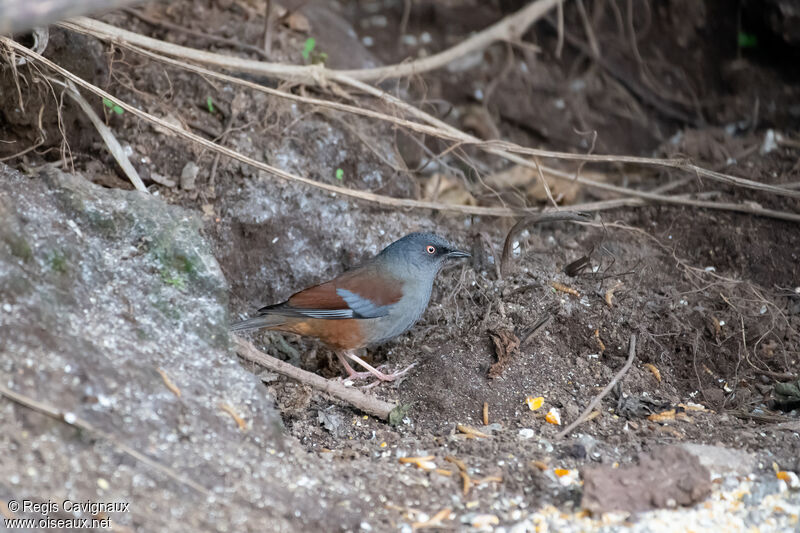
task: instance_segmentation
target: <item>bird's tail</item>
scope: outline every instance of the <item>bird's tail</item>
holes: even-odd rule
[[[230,331],[243,331],[263,328],[267,327],[272,328],[283,325],[287,321],[287,317],[274,314],[265,314],[236,322],[230,325]]]

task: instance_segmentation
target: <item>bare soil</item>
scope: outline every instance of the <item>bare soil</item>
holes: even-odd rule
[[[428,310],[412,332],[367,353],[370,360],[396,369],[417,361],[418,365],[401,383],[373,388],[373,394],[411,406],[405,421],[394,428],[290,381],[265,375],[293,444],[340,465],[342,475],[387,487],[379,505],[395,504],[398,521],[406,508],[420,508],[431,514],[446,506],[497,514],[502,499],[523,493],[529,507],[551,502],[568,509],[579,506],[580,489],[555,485],[536,464],[568,469],[633,460],[640,452],[675,443],[719,444],[757,454],[766,472],[774,461],[786,469],[800,470],[800,441],[794,432],[774,428],[799,416],[772,408],[772,386],[800,369],[800,233],[796,224],[739,214],[678,207],[651,206],[603,212],[591,225],[549,224],[533,227],[520,241],[509,274],[500,278],[483,233],[498,251],[513,221],[417,212],[396,212],[284,183],[160,133],[129,116],[108,114],[107,121],[134,153],[134,162],[148,184],[166,200],[205,214],[205,230],[230,285],[231,316],[241,316],[351,267],[409,231],[430,228],[475,251],[474,258],[442,271]],[[587,38],[574,4],[566,8],[567,38],[559,59],[554,16],[533,26],[524,46],[494,45],[474,58],[473,64],[383,85],[479,136],[500,136],[530,146],[586,153],[597,131],[594,152],[639,155],[685,155],[698,164],[770,184],[800,182],[800,149],[785,145],[763,154],[760,149],[769,128],[796,139],[800,120],[797,51],[753,20],[743,28],[727,2],[637,2],[630,35],[624,2],[586,2],[602,54],[599,62],[587,56]],[[412,140],[384,125],[313,109],[301,109],[258,94],[214,83],[122,50],[55,29],[47,56],[126,100],[265,161],[325,181],[336,182],[335,171],[343,168],[345,186],[401,197],[420,197],[433,168],[419,168],[425,157],[420,144],[435,153],[446,147],[433,139]],[[303,41],[313,34],[331,66],[359,67],[392,63],[449,46],[517,8],[520,2],[413,2],[404,33],[398,28],[405,2],[302,7],[312,26],[311,35],[279,26],[272,46],[276,60],[300,63]],[[18,142],[0,145],[0,159],[37,140],[39,107],[46,106],[45,143],[9,164],[22,168],[70,155],[76,171],[105,186],[129,188],[95,134],[73,106],[65,105],[59,130],[52,100],[42,85],[32,86],[25,113],[13,121],[4,107],[0,137]],[[263,25],[258,2],[197,0],[141,8],[151,18],[256,45]],[[800,210],[798,201],[699,181],[675,171],[622,167],[630,186],[647,189],[689,177],[681,192],[713,191],[713,199],[756,202],[772,209]],[[330,352],[307,339],[256,334],[263,350],[328,377],[342,374]],[[492,200],[477,178],[503,168],[503,162],[466,150],[429,166],[453,175],[483,203]],[[632,332],[640,337],[635,362],[618,389],[603,400],[597,417],[580,425],[567,439],[556,438],[624,364]],[[104,20],[132,30],[195,47],[254,56],[150,24],[126,13],[111,13]],[[504,331],[520,337],[542,316],[552,315],[546,327],[523,342],[499,377],[487,376],[497,357],[489,332]],[[434,456],[438,467],[453,470],[450,477],[413,471],[415,482],[397,480],[394,464],[398,455]],[[194,191],[157,185],[153,172],[177,181],[188,160],[202,168]],[[501,477],[462,494],[462,480],[446,455],[464,460],[474,478]],[[737,35],[743,31],[765,35],[756,49],[738,48]],[[494,434],[489,438],[471,438],[455,429],[460,423]],[[585,255],[590,266],[571,278],[563,269]],[[0,79],[1,94],[17,94],[7,70]],[[354,458],[373,457],[369,470],[350,471]],[[544,421],[551,408],[560,412],[562,427]],[[679,415],[660,422],[647,417],[672,409]],[[531,411],[525,399],[542,396],[544,407]],[[616,180],[618,166],[592,167]],[[597,193],[582,191],[578,200],[604,199]],[[553,281],[575,290],[574,295],[552,288]],[[534,429],[531,440],[519,437],[524,428]],[[483,427],[483,404],[487,404],[489,427]],[[337,23],[314,24],[322,16]]]

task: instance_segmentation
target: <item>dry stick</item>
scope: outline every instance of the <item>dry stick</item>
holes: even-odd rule
[[[557,59],[561,59],[561,55],[563,51],[564,39],[564,12],[563,1],[558,3],[557,8],[557,13],[558,29],[557,33],[558,37],[556,48],[554,54]]]
[[[87,421],[76,417],[73,413],[63,412],[49,405],[12,390],[0,383],[0,395],[27,408],[65,423],[71,426],[95,435],[111,443],[120,450],[140,462],[147,465],[175,481],[205,495],[211,495],[210,491],[196,482],[178,473],[170,467],[163,465],[120,441],[113,435],[95,427]]]
[[[434,126],[427,126],[374,111],[320,99],[305,97],[287,93],[162,56],[137,47],[122,43],[118,43],[149,57],[207,76],[238,84],[246,87],[283,98],[378,119],[397,124],[417,132],[454,140],[466,134],[445,124],[460,135],[453,135]],[[742,186],[754,189],[768,189],[774,186],[743,180],[745,184],[736,182],[741,178],[708,171],[683,160],[655,159],[627,156],[585,155],[529,149],[498,141],[481,142],[477,146],[485,149],[494,145],[509,146],[511,151],[566,159],[658,165],[685,170],[697,174],[711,173],[715,179],[737,186]],[[657,193],[666,192],[656,189],[647,193],[595,182],[578,177],[578,181],[589,186],[595,186],[629,194],[641,195],[658,202],[740,212],[793,221],[800,221],[800,216],[796,214],[764,209],[757,205],[692,201],[685,196],[666,196]],[[584,211],[596,211],[625,206],[640,206],[646,203],[629,198],[622,200],[615,200],[572,206]],[[543,170],[555,178],[573,180],[574,176],[539,164],[537,170]],[[514,158],[512,160],[531,166],[534,164],[524,159]],[[506,213],[483,213],[498,216],[514,216]],[[461,212],[471,212],[463,210],[455,209]],[[778,190],[783,191],[794,187]],[[424,118],[425,114],[419,111]]]
[[[179,136],[202,145],[214,151],[228,156],[291,181],[297,181],[336,193],[360,199],[397,207],[425,208],[469,214],[495,216],[516,216],[540,212],[540,209],[514,209],[499,207],[483,207],[420,201],[408,199],[400,199],[372,193],[360,191],[323,183],[288,173],[245,156],[185,130],[180,127],[140,110],[85,81],[45,58],[0,35],[1,42],[27,56],[35,59],[77,84],[113,102],[134,115],[173,132]],[[582,204],[573,208],[589,211],[609,209],[623,206],[644,205],[635,199],[628,198]]]
[[[604,58],[594,53],[593,49],[585,44],[569,33],[566,33],[565,37],[570,44],[586,55],[591,58],[613,78],[620,82],[624,87],[644,102],[655,108],[659,111],[666,117],[682,122],[697,126],[698,121],[681,110],[674,107],[669,103],[665,101],[648,87],[642,84],[637,80],[627,75],[623,70]]]
[[[579,154],[524,148],[518,145],[504,141],[485,141],[464,132],[381,90],[359,81],[342,77],[338,80],[371,95],[453,135],[453,140],[466,144],[472,144],[483,150],[523,166],[536,169],[535,163],[517,155],[523,154],[561,159],[602,162],[618,162],[654,165],[677,169],[692,173],[699,177],[704,177],[741,187],[770,192],[787,197],[800,198],[800,192],[787,190],[783,188],[709,170],[693,164],[689,160],[659,159],[630,156]],[[548,167],[547,171],[556,178],[577,182],[595,188],[650,199],[656,199],[650,194],[617,186],[599,182],[553,169]],[[694,205],[700,207],[709,207],[692,202],[684,205]]]
[[[409,62],[369,69],[347,70],[335,70],[325,69],[317,65],[290,65],[275,63],[268,63],[232,57],[227,58],[231,69],[248,71],[254,74],[285,76],[296,82],[311,84],[324,83],[325,80],[335,80],[339,78],[348,78],[362,81],[383,80],[411,76],[440,68],[457,59],[473,52],[482,50],[497,41],[512,41],[519,38],[531,24],[542,17],[561,0],[538,0],[466,39],[457,45],[436,54]],[[120,37],[150,49],[159,41],[124,30],[84,17],[76,17],[70,22],[112,37]],[[206,63],[216,55],[197,50],[193,50],[192,57],[186,56],[180,51],[183,47],[162,42],[160,46],[167,46],[166,53],[179,56]]]
[[[513,242],[516,237],[523,229],[540,223],[558,221],[586,222],[590,220],[587,215],[573,211],[551,211],[526,217],[517,222],[509,231],[505,239],[500,264],[500,272],[504,275],[508,274],[508,267],[510,263],[512,254]]]
[[[391,412],[398,406],[368,395],[353,387],[347,387],[340,383],[323,378],[315,374],[306,371],[272,357],[260,351],[250,342],[234,335],[232,336],[238,354],[244,359],[253,362],[270,370],[310,386],[327,394],[350,404],[363,412],[377,417],[387,421]]]
[[[496,273],[497,279],[500,280],[503,278],[502,273],[500,267],[500,259],[497,254],[494,245],[489,237],[485,232],[481,231],[477,233],[479,236],[490,250]]]
[[[595,57],[600,57],[601,54],[597,39],[594,32],[583,2],[583,0],[576,0],[576,3],[580,17],[592,51]],[[561,40],[564,37],[560,37]]]
[[[243,155],[185,130],[178,126],[142,111],[98,88],[36,53],[5,37],[0,36],[0,42],[24,55],[37,60],[76,84],[116,104],[133,114],[193,142],[286,180],[298,182],[341,195],[388,206],[429,209],[457,212],[464,214],[509,217],[535,213],[550,212],[553,208],[513,208],[473,206],[422,201],[398,198],[331,185],[284,171]],[[578,177],[576,181],[612,190],[619,193],[640,198],[624,198],[573,205],[572,209],[584,211],[599,211],[625,206],[638,206],[645,205],[641,198],[663,203],[692,206],[720,210],[746,213],[796,222],[800,222],[800,214],[766,209],[755,203],[741,204],[695,200],[681,196],[667,196],[594,182]],[[513,154],[506,154],[507,159],[535,168],[535,163]],[[572,175],[551,169],[547,169],[551,175],[573,180]],[[500,153],[490,149],[491,153]]]
[[[426,208],[470,214],[494,216],[515,216],[526,213],[538,212],[538,209],[525,209],[515,210],[506,208],[471,206],[420,201],[409,199],[395,198],[387,196],[328,184],[290,173],[251,158],[185,130],[179,126],[143,111],[119,99],[78,77],[47,59],[29,50],[8,38],[0,36],[0,42],[39,62],[78,85],[116,104],[134,115],[184,138],[217,152],[289,181],[295,181],[334,193],[359,199],[396,207]]]
[[[533,326],[523,331],[520,335],[520,347],[524,346],[526,342],[530,339],[545,327],[552,320],[553,316],[549,311],[545,311],[543,315],[535,322]]]
[[[304,66],[284,65],[247,60],[192,49],[157,40],[89,19],[81,18],[59,24],[65,28],[112,42],[120,46],[139,46],[171,55],[216,66],[223,69],[256,74],[309,84],[324,85],[326,81],[336,81],[348,85],[395,107],[432,126],[433,130],[428,129],[423,125],[376,112],[321,100],[315,101],[315,104],[384,120],[405,126],[414,131],[433,135],[456,142],[473,145],[487,152],[535,170],[535,163],[517,154],[569,160],[652,165],[676,169],[732,185],[769,192],[783,196],[800,198],[800,192],[787,189],[705,169],[683,159],[664,159],[628,156],[581,154],[526,148],[509,142],[497,140],[484,141],[466,133],[379,89],[338,71],[325,69],[319,65]],[[642,192],[596,181],[551,168],[543,167],[544,171],[558,179],[573,181],[598,189],[660,201],[667,201]],[[273,89],[264,91],[284,98],[299,99]],[[228,81],[246,86],[250,85],[231,76]],[[697,207],[714,207],[689,203]],[[302,69],[304,74],[300,75],[298,69]]]
[[[105,143],[110,153],[118,163],[125,174],[137,190],[148,193],[146,188],[136,170],[130,162],[124,150],[117,140],[112,131],[108,128],[94,111],[91,106],[80,93],[72,82],[68,81],[66,85],[68,89],[67,93],[80,107],[95,127]],[[63,83],[56,80],[50,79],[51,82],[63,85]]]
[[[265,13],[265,20],[263,34],[263,54],[268,57],[271,53],[272,41],[272,4],[271,0],[266,0]]]
[[[629,354],[625,364],[609,383],[589,404],[576,420],[570,424],[563,430],[556,435],[556,438],[562,438],[567,435],[587,418],[592,411],[623,377],[631,367],[635,358],[637,337],[635,333],[630,336]]]

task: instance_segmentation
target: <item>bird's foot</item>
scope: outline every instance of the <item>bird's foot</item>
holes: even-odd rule
[[[376,372],[367,372],[378,379],[374,382],[364,386],[361,388],[371,388],[381,383],[386,382],[391,382],[396,380],[402,377],[408,373],[411,369],[417,366],[416,362],[410,365],[404,369],[400,371],[389,374],[383,373],[376,369],[372,369]]]
[[[403,376],[417,365],[413,363],[404,369],[400,371],[389,374],[383,372],[379,369],[384,367],[375,368],[352,352],[348,351],[343,353],[337,352],[336,354],[346,371],[350,379],[360,379],[371,376],[377,378],[377,381],[366,386],[366,388],[371,388],[382,382],[389,382],[394,381]],[[351,367],[346,358],[350,358],[360,366],[366,369],[366,372],[357,372]]]
[[[354,370],[349,364],[345,369],[347,373],[347,377],[340,377],[337,379],[344,380],[360,380],[369,378],[374,376],[372,372],[368,371],[359,372]],[[376,368],[379,370],[386,367],[382,365]]]

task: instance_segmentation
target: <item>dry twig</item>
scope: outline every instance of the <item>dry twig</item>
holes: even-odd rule
[[[80,107],[87,117],[95,127],[105,143],[110,153],[118,163],[135,188],[141,192],[148,193],[148,192],[136,170],[130,162],[124,150],[112,132],[94,111],[91,106],[80,93],[70,80],[65,84],[56,80],[48,79],[53,83],[64,85],[68,88],[67,93]]]
[[[545,311],[532,326],[523,331],[520,335],[520,346],[524,346],[526,342],[539,332],[550,322],[553,317],[552,313]]]
[[[623,377],[631,367],[635,358],[636,350],[636,343],[637,337],[635,333],[630,336],[629,354],[625,364],[604,389],[593,399],[576,420],[571,423],[563,430],[556,435],[556,438],[562,438],[570,433],[576,427],[586,420],[593,410]]]
[[[251,73],[267,70],[271,74],[289,74],[296,82],[307,83],[319,83],[344,77],[362,81],[385,80],[415,75],[440,68],[463,56],[482,50],[497,41],[513,41],[521,37],[528,27],[563,0],[537,0],[485,29],[472,35],[458,44],[439,53],[409,62],[368,69],[348,70],[334,70],[319,68],[315,65],[304,66],[273,63],[264,63],[232,57],[228,58],[230,67],[234,69],[252,69]],[[76,17],[72,22],[94,30],[107,32],[114,27],[83,17]],[[195,50],[196,55],[193,59],[206,63],[209,56],[216,55]],[[123,32],[127,39],[137,34],[114,28],[114,30]],[[174,53],[175,47],[170,55],[183,55]]]
[[[184,130],[180,127],[144,112],[116,98],[30,50],[7,38],[0,36],[0,42],[22,54],[37,60],[77,84],[113,102],[135,115],[196,143],[287,180],[296,181],[325,190],[346,196],[390,206],[432,209],[469,214],[506,217],[529,213],[540,213],[540,209],[473,206],[402,199],[332,185],[295,175],[267,165]],[[791,221],[800,222],[800,214],[763,208],[755,203],[726,203],[691,199],[685,196],[667,196],[598,182],[546,167],[548,174],[560,179],[568,179],[589,186],[639,198],[622,198],[571,206],[584,211],[596,211],[626,206],[644,205],[646,200],[670,204],[684,205],[752,214]],[[567,159],[584,159],[592,161],[612,161],[662,165],[690,171],[703,176],[714,176],[721,181],[749,188],[767,190],[786,196],[800,195],[799,191],[792,191],[706,170],[683,161],[640,158],[624,156],[600,156],[559,153],[516,147],[517,151]],[[500,156],[524,166],[536,168],[535,163],[516,154],[496,148],[496,146],[517,146],[497,141],[483,142],[456,129],[377,89],[353,80],[368,93],[395,104],[439,128],[439,137],[466,137],[468,143],[474,143],[486,151]],[[419,130],[427,127],[408,121],[403,121],[414,126],[410,129]],[[328,102],[327,107],[349,107]],[[375,112],[366,112],[362,110],[359,114],[382,115]]]
[[[500,271],[505,275],[508,273],[513,247],[514,240],[520,232],[524,229],[539,223],[557,221],[570,221],[585,222],[589,220],[588,216],[582,213],[569,211],[554,211],[550,212],[546,212],[524,218],[515,224],[509,231],[505,240],[501,260]]]
[[[210,65],[227,70],[261,75],[291,81],[324,86],[328,81],[342,83],[368,94],[434,127],[434,135],[460,143],[474,145],[487,152],[535,170],[537,164],[519,155],[537,156],[568,160],[626,163],[661,166],[681,170],[695,175],[741,187],[769,192],[783,196],[800,198],[800,192],[717,172],[697,166],[684,159],[663,159],[629,156],[579,154],[527,148],[508,142],[496,140],[485,141],[464,132],[377,88],[363,82],[361,77],[349,75],[350,71],[329,70],[319,65],[302,66],[267,63],[242,59],[201,51],[164,42],[86,18],[80,18],[59,24],[65,28],[109,41],[121,46],[132,45]],[[665,200],[659,195],[599,182],[543,166],[543,171],[558,179],[574,181],[598,189],[659,201]],[[361,110],[357,114],[368,115],[382,115],[373,111]],[[397,123],[399,119],[383,114],[382,119]],[[684,201],[679,204],[709,207],[696,202]],[[412,129],[419,132],[425,125],[417,124]]]
[[[345,402],[366,413],[387,421],[391,412],[399,406],[395,405],[365,394],[359,390],[324,378],[296,367],[272,357],[260,351],[251,343],[236,336],[232,336],[238,355],[244,359],[255,363],[268,369],[312,387]]]

